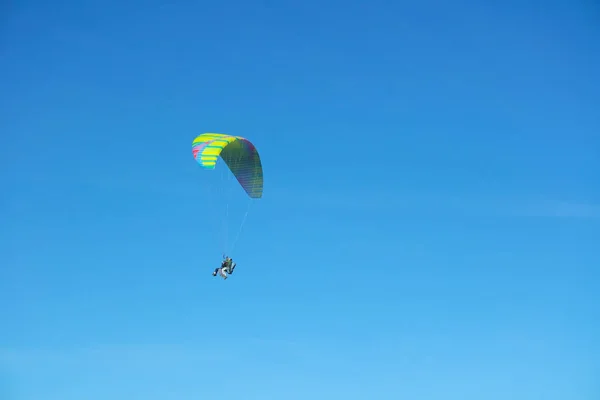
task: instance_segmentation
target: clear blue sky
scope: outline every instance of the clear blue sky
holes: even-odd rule
[[[487,400],[596,400],[600,392],[600,82],[600,9],[592,0],[502,1],[210,1],[68,1],[17,1],[1,6],[1,127],[2,137],[0,265],[0,398],[10,400],[200,399]],[[250,137],[261,154],[265,171],[265,197],[254,204],[233,254],[239,268],[227,282],[209,275],[221,260],[217,218],[224,211],[205,196],[211,178],[192,160],[191,139],[208,130]],[[245,206],[243,194],[233,191],[232,206]]]

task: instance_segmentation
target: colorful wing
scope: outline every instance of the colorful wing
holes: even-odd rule
[[[193,155],[198,164],[205,169],[215,169],[218,157],[221,157],[238,181],[242,187],[251,198],[261,198],[263,190],[263,172],[260,157],[254,145],[248,140],[242,137],[215,133],[204,133],[195,138],[192,144],[192,149]]]

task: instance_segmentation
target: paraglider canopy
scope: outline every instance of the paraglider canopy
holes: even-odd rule
[[[263,171],[260,157],[254,145],[248,140],[242,137],[215,133],[204,133],[195,138],[192,145],[192,151],[195,159],[200,166],[206,169],[215,169],[218,157],[221,157],[244,190],[250,198],[257,199],[262,197],[263,189]]]

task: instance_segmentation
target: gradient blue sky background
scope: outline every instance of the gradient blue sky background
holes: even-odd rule
[[[600,8],[592,0],[502,1],[212,1],[67,1],[62,2],[18,1],[3,5],[1,20],[2,229],[0,235],[0,398],[13,400],[198,399],[593,400],[600,394],[600,184]],[[254,204],[234,253],[239,267],[227,282],[209,276],[221,257],[216,213],[207,198],[208,177],[191,158],[191,139],[208,130],[251,137],[261,153],[265,170],[265,197]],[[245,205],[244,195],[234,191],[231,204]]]

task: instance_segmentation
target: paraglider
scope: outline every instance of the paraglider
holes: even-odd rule
[[[194,139],[192,145],[192,152],[195,160],[204,170],[214,170],[220,158],[226,164],[228,169],[246,194],[246,198],[250,201],[262,198],[263,190],[263,169],[259,154],[254,144],[247,139],[239,136],[215,133],[203,133]],[[219,275],[225,279],[234,272],[236,264],[227,254],[231,253],[247,217],[250,204],[248,202],[248,208],[244,216],[231,248],[224,248],[224,259],[220,267],[215,269],[211,275],[215,276]],[[227,209],[224,219],[229,217],[229,205],[227,202]],[[226,226],[226,220],[222,225]]]
[[[216,277],[218,273],[223,279],[227,279],[228,275],[229,273],[229,275],[233,274],[236,264],[230,257],[224,255],[224,259],[220,267],[215,269],[212,275]]]

